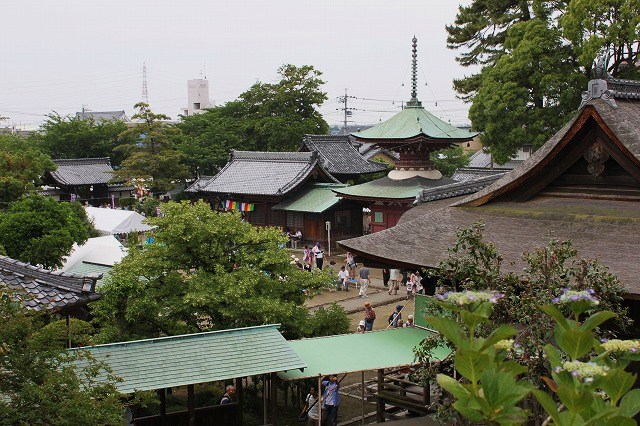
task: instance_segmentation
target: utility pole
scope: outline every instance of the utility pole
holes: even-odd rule
[[[345,90],[345,96],[338,97],[338,101],[344,104],[343,108],[338,108],[335,110],[340,110],[344,112],[343,130],[343,134],[348,134],[347,129],[347,124],[351,121],[347,119],[353,115],[353,108],[348,108],[348,98],[356,98],[353,96],[348,96],[346,87]]]

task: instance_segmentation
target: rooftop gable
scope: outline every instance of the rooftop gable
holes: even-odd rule
[[[380,172],[388,169],[385,164],[370,161],[364,158],[354,146],[349,135],[341,135],[337,136],[325,135],[305,135],[302,150],[315,151],[320,155],[324,166],[328,171],[334,175],[343,175],[364,174]]]
[[[108,184],[113,177],[113,167],[112,169],[109,157],[101,158],[65,159],[59,159],[53,160],[57,167],[55,171],[48,172],[48,174],[55,183],[62,186],[74,186],[85,185]]]
[[[218,193],[244,195],[282,196],[297,188],[309,179],[314,171],[318,171],[325,181],[339,183],[336,179],[323,168],[319,161],[318,152],[272,152],[238,151],[233,150],[229,161],[218,174],[212,177],[208,176],[202,177],[192,184],[186,191],[193,192]]]

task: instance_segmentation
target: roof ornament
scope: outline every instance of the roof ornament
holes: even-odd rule
[[[591,100],[600,98],[601,99],[614,109],[618,108],[614,98],[614,91],[608,89],[606,66],[608,59],[608,52],[598,57],[594,64],[594,75],[595,79],[590,80],[588,84],[588,90],[582,93],[581,97],[582,99],[579,109],[581,109]]]
[[[412,84],[411,99],[407,103],[407,107],[421,107],[421,102],[417,98],[417,39],[414,34],[412,41]]]

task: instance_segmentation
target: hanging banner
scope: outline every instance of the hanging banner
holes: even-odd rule
[[[230,210],[246,212],[251,212],[255,210],[255,204],[253,203],[241,203],[236,201],[226,200],[224,203],[224,209],[226,210]]]

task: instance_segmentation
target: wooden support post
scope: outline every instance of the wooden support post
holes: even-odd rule
[[[270,398],[271,424],[275,426],[278,422],[277,416],[278,412],[277,398],[278,394],[278,379],[276,373],[270,373]]]
[[[317,393],[319,400],[317,404],[318,408],[318,426],[322,426],[322,416],[323,418],[322,410],[323,404],[322,397],[323,393],[321,388],[322,384],[322,376],[320,375],[318,376],[317,389]]]
[[[384,390],[384,369],[379,369],[377,373],[377,390],[378,396],[376,404],[376,422],[379,423],[385,422],[384,409],[385,411],[385,405],[384,401],[380,398],[380,392]]]
[[[268,390],[267,381],[267,375],[263,373],[263,390],[262,394],[263,398],[263,423],[265,426],[268,422],[267,411],[267,388]]]
[[[430,385],[427,381],[427,383],[423,388],[423,404],[426,406],[430,405]]]
[[[361,396],[362,402],[361,400],[362,406],[362,415],[361,424],[364,425],[365,423],[365,384],[364,371],[362,371],[361,374]]]
[[[236,378],[235,381],[236,392],[238,404],[237,407],[236,424],[240,426],[243,424],[243,383],[242,378]]]
[[[71,348],[72,342],[71,343],[70,330],[70,315],[68,314],[66,314],[66,337],[67,343],[66,341],[67,348]]]
[[[164,388],[158,390],[159,397],[160,401],[160,420],[161,426],[166,426],[167,422],[166,415],[166,389]]]
[[[191,384],[187,386],[188,393],[187,396],[188,426],[195,426],[195,411],[194,390],[194,386],[195,385]]]

